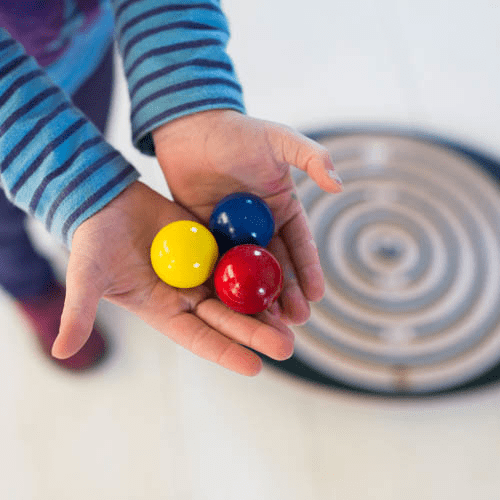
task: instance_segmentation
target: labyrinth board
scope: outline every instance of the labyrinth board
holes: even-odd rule
[[[388,396],[426,396],[466,390],[500,381],[500,214],[499,165],[494,159],[460,144],[419,133],[408,133],[373,128],[369,130],[346,129],[308,134],[329,149],[337,171],[344,182],[344,192],[338,196],[323,192],[302,172],[294,171],[298,192],[309,218],[310,226],[317,244],[326,280],[326,295],[322,301],[312,305],[311,318],[304,326],[294,327],[296,335],[295,354],[289,361],[272,365],[295,376],[338,389]]]

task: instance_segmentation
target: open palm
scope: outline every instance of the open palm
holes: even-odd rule
[[[281,263],[284,273],[284,285],[280,300],[282,320],[294,324],[300,324],[307,320],[310,314],[309,301],[320,300],[324,293],[324,280],[316,248],[306,220],[305,214],[298,198],[290,171],[292,165],[306,172],[323,190],[334,193],[340,192],[342,188],[335,176],[328,152],[325,148],[295,131],[289,128],[266,121],[254,119],[230,110],[214,110],[195,114],[178,119],[159,128],[153,134],[156,155],[175,201],[184,207],[206,224],[217,202],[230,193],[245,191],[252,192],[265,200],[272,210],[276,224],[276,233],[269,247]]]
[[[89,337],[96,315],[99,299],[104,298],[134,313],[154,328],[194,353],[234,371],[247,375],[256,375],[262,367],[260,358],[246,346],[278,360],[287,359],[293,353],[293,335],[278,318],[267,312],[262,317],[263,321],[231,311],[215,297],[210,286],[204,285],[190,289],[177,289],[169,286],[158,279],[150,264],[150,245],[156,233],[165,225],[176,220],[195,220],[195,217],[177,204],[169,201],[139,182],[135,182],[104,208],[79,226],[74,235],[67,273],[67,294],[59,333],[52,350],[53,356],[61,358],[69,357],[81,348]]]

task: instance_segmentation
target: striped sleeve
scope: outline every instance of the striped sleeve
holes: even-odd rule
[[[217,0],[198,1],[194,0],[113,0],[115,15],[115,34],[123,60],[131,101],[132,140],[135,146],[145,154],[155,154],[150,131],[161,125],[181,116],[205,110],[227,108],[245,112],[241,87],[237,79],[232,62],[225,50],[229,39],[228,23]]]
[[[4,30],[0,28],[0,184],[9,200],[26,212],[41,220],[53,235],[70,247],[74,230],[84,221],[103,207],[139,177],[136,170],[115,150],[105,141],[99,132],[70,101],[60,88],[55,85],[33,58],[26,55],[23,47]]]

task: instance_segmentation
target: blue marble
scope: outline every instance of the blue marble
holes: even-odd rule
[[[268,245],[274,233],[275,225],[272,213],[267,203],[257,196],[246,192],[240,192],[229,195],[221,200],[215,207],[209,222],[209,228],[218,243],[220,256],[229,249],[242,244],[252,244],[264,247]]]

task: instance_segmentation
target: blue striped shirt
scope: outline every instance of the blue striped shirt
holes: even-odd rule
[[[123,60],[131,101],[132,141],[145,154],[154,155],[151,132],[159,126],[181,116],[209,109],[229,108],[244,112],[242,93],[230,59],[225,51],[229,36],[228,25],[217,0],[200,1],[129,0],[89,1],[93,10],[90,16],[81,6],[86,0],[59,0],[64,3],[73,27],[73,32],[63,22],[61,28],[47,44],[48,50],[53,50],[66,34],[62,48],[54,59],[43,68],[39,63],[46,54],[42,53],[28,55],[22,44],[13,39],[8,29],[0,29],[0,184],[11,201],[43,222],[51,233],[70,246],[73,233],[80,224],[99,210],[138,178],[138,173],[120,154],[107,143],[97,130],[71,103],[68,97],[78,86],[82,78],[94,69],[109,46],[112,35],[109,25],[113,18],[114,34]],[[79,6],[87,22],[75,23]]]

